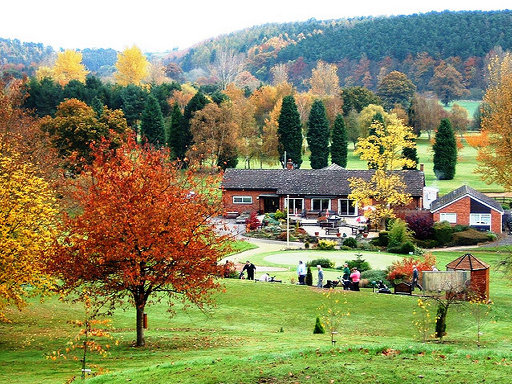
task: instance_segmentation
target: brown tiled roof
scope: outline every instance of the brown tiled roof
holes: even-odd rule
[[[446,265],[446,269],[457,270],[465,270],[469,271],[489,269],[489,265],[483,262],[470,254],[466,254],[453,261]]]
[[[291,170],[285,169],[227,169],[224,174],[222,188],[229,190],[271,190],[280,195],[292,194],[297,195],[342,196],[348,195],[351,191],[348,179],[354,177],[370,180],[374,172],[373,170],[348,170],[342,169],[295,169]],[[414,197],[422,196],[424,181],[424,172],[415,170],[396,171],[402,175],[407,186],[407,192]]]
[[[503,209],[499,203],[495,199],[491,198],[476,190],[466,185],[464,185],[456,189],[432,202],[431,207],[431,212],[434,212],[456,201],[465,196],[469,196],[502,213],[503,213]]]

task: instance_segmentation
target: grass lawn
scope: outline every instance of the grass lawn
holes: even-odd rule
[[[185,312],[176,307],[175,316],[170,320],[165,303],[157,303],[148,307],[149,328],[146,334],[147,347],[133,348],[135,312],[128,304],[113,314],[114,336],[120,341],[104,359],[91,354],[91,363],[100,365],[111,372],[87,381],[91,383],[298,383],[345,383],[349,377],[351,383],[408,383],[420,381],[426,383],[476,383],[484,379],[490,383],[505,382],[512,369],[512,298],[510,294],[510,281],[499,272],[491,270],[491,297],[495,304],[489,318],[483,323],[482,348],[475,347],[476,325],[468,304],[449,309],[446,343],[440,344],[432,340],[424,344],[417,339],[417,331],[413,325],[417,297],[377,294],[366,288],[359,292],[338,291],[341,309],[351,315],[342,318],[335,349],[331,347],[329,334],[312,335],[315,317],[326,312],[318,308],[327,302],[321,290],[290,284],[257,283],[240,280],[224,280],[225,290],[216,294],[216,306],[205,313],[193,308]],[[81,318],[82,310],[79,304],[63,303],[54,298],[41,303],[35,300],[23,312],[11,311],[7,314],[14,322],[0,325],[0,383],[62,383],[80,372],[79,363],[70,359],[53,361],[44,358],[45,354],[64,347],[77,331],[66,321]],[[295,255],[270,252],[253,257],[257,265],[295,267]],[[493,265],[505,252],[481,248],[471,253]],[[440,268],[462,254],[462,252],[436,252]],[[323,256],[342,261],[345,255],[323,251]],[[373,256],[391,260],[394,256],[385,254],[375,255],[365,253],[363,257],[370,261]],[[318,256],[310,250],[300,255],[305,259]]]
[[[457,104],[468,111],[468,119],[472,119],[479,106],[481,103],[481,101],[475,100],[457,100],[452,102],[451,102],[446,106],[445,106],[441,103],[446,111],[451,111],[452,108],[454,104]]]

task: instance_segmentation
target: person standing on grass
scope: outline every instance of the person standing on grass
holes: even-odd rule
[[[254,275],[256,268],[254,264],[253,264],[248,260],[247,260],[242,271],[242,273],[245,271],[247,271],[247,279],[250,280],[254,280]]]
[[[424,291],[423,290],[422,286],[418,283],[419,273],[418,269],[417,268],[415,264],[413,267],[413,274],[411,290],[413,291],[416,286],[422,291]]]
[[[352,273],[350,274],[350,278],[352,282],[352,290],[355,291],[359,291],[360,273],[357,269],[356,267],[352,268]]]
[[[324,275],[323,272],[322,267],[321,265],[317,265],[318,273],[318,281],[317,286],[318,288],[322,288],[323,286],[323,279]]]
[[[297,269],[297,271],[299,283],[299,285],[305,285],[305,278],[307,273],[306,270],[305,264],[301,261],[300,260]]]
[[[342,279],[345,280],[349,280],[350,276],[350,269],[347,263],[345,263],[344,266],[343,270],[343,274]]]

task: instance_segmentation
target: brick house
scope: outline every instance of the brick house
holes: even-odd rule
[[[502,216],[504,211],[499,203],[495,200],[465,185],[433,201],[431,205],[431,211],[435,222],[446,221],[454,225],[459,224],[473,227],[480,230],[489,230],[496,233],[502,233]]]
[[[274,212],[278,209],[285,210],[287,196],[289,196],[289,207],[290,211],[297,214],[310,213],[314,214],[327,211],[334,212],[341,216],[357,216],[362,215],[362,211],[347,198],[351,191],[348,179],[354,177],[370,180],[374,172],[373,170],[347,170],[340,167],[331,167],[322,169],[227,169],[224,174],[222,184],[222,200],[225,213],[256,212],[260,213]],[[407,186],[407,191],[413,199],[406,209],[422,209],[422,194],[425,181],[423,172],[415,170],[398,171],[402,176]]]

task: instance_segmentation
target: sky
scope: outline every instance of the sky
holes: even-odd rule
[[[88,0],[84,1],[64,0],[3,0],[1,6],[0,37],[51,45],[54,49],[113,48],[119,51],[134,45],[146,52],[162,52],[177,48],[187,48],[206,39],[264,23],[303,21],[313,18],[320,20],[362,16],[399,15],[447,10],[499,10],[512,8],[510,1],[496,0],[479,1],[471,0],[433,0],[427,1],[405,0],[259,0],[255,1],[235,0],[137,0]]]

